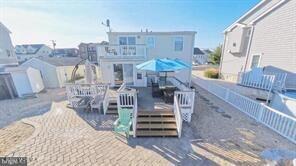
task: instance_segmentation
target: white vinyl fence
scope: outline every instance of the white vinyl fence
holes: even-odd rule
[[[296,144],[296,119],[271,108],[262,103],[259,103],[247,97],[241,95],[235,92],[209,81],[196,77],[194,79],[196,84],[215,95],[226,102],[230,104],[239,110],[245,113],[259,122],[265,125],[269,128],[283,136],[291,141]]]

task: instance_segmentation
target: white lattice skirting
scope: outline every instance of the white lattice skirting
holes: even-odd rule
[[[181,109],[182,119],[187,122],[190,122],[191,121],[191,117],[192,113],[193,113],[191,109]]]

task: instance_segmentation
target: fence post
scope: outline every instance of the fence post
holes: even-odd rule
[[[225,97],[225,101],[227,101],[228,103],[229,95],[229,89],[227,88]]]
[[[259,110],[257,118],[256,117],[257,122],[261,122],[261,120],[265,106],[264,107],[264,103],[260,103],[260,107],[261,106]]]

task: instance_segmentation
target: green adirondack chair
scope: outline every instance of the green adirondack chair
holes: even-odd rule
[[[119,117],[114,123],[114,131],[117,133],[121,132],[125,132],[127,138],[129,138],[130,126],[131,128],[132,123],[132,119],[131,117],[132,113],[132,109],[121,109],[118,111]]]

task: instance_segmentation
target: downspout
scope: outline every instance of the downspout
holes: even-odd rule
[[[247,68],[248,61],[250,54],[250,50],[252,42],[253,35],[255,27],[254,28],[254,24],[252,24],[251,27],[251,33],[249,38],[247,51],[246,54],[246,58],[244,66],[243,72],[245,72]]]
[[[221,74],[222,66],[223,62],[222,64],[224,53],[226,42],[226,38],[227,32],[225,32],[224,35],[224,40],[221,52],[220,60],[219,69],[219,77],[221,80]]]

